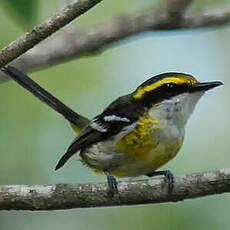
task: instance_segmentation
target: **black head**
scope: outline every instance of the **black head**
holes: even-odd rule
[[[139,86],[132,95],[133,99],[142,103],[146,106],[151,106],[160,102],[164,100],[169,99],[180,94],[185,93],[193,93],[199,91],[205,91],[215,87],[224,84],[218,81],[212,82],[201,83],[192,76],[187,74],[182,73],[170,72],[171,73],[166,73],[155,76],[151,78]]]

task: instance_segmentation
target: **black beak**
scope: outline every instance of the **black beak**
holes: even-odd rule
[[[214,82],[209,82],[197,83],[191,87],[190,92],[206,91],[219,86],[222,85],[223,85],[223,83],[219,81],[212,81]]]

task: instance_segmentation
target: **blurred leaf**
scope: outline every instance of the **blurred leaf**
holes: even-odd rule
[[[17,18],[17,19],[21,20],[21,23],[25,26],[30,26],[35,21],[37,13],[38,0],[0,0],[5,3],[6,6],[9,6],[9,8]]]
[[[211,8],[218,7],[216,8],[220,7],[224,7],[222,6],[230,3],[230,1],[228,0],[217,0],[219,1],[213,0],[207,0],[199,1],[201,0],[198,0],[194,1],[191,8],[189,9],[193,9],[198,11],[201,10]]]

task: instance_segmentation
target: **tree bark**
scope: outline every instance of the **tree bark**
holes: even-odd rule
[[[152,178],[148,180],[143,180],[128,182],[118,182],[118,188],[119,192],[112,198],[107,195],[107,185],[103,183],[73,184],[38,185],[0,185],[0,210],[51,210],[95,207],[146,204],[183,201],[182,200],[229,192],[230,192],[230,168],[226,169],[222,169],[217,171],[187,175],[176,176],[173,190],[169,192],[167,182],[163,179]]]

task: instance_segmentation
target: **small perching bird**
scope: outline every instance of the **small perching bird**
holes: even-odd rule
[[[168,180],[170,188],[172,188],[173,182],[173,175],[170,170],[155,171],[175,156],[181,147],[183,142],[185,130],[185,126],[197,103],[201,96],[208,90],[223,84],[222,82],[218,81],[200,83],[192,76],[188,74],[171,72],[158,75],[151,78],[142,84],[132,93],[121,97],[113,102],[99,115],[90,121],[76,113],[46,91],[22,72],[11,66],[6,66],[2,70],[21,85],[32,93],[41,100],[63,115],[66,119],[70,121],[75,130],[78,135],[69,147],[56,166],[56,170],[60,168],[75,154],[79,154],[81,161],[97,172],[105,173],[107,177],[109,188],[109,192],[112,196],[117,190],[117,183],[115,177],[130,177],[144,175],[150,176],[159,175],[165,175]]]

